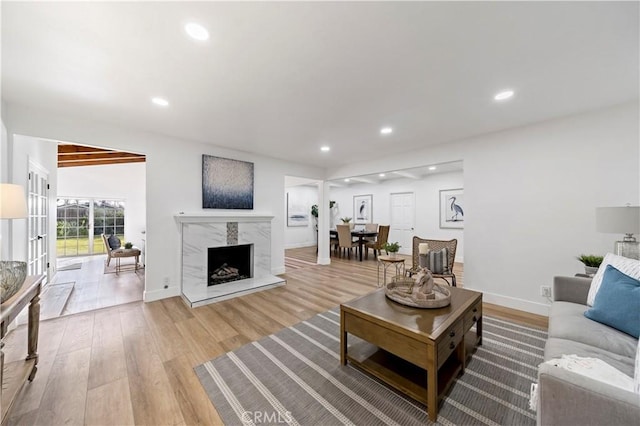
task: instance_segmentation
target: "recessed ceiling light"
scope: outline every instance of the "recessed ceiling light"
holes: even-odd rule
[[[348,178],[344,179],[344,182],[349,182],[350,180],[351,179]]]
[[[431,166],[427,169],[431,171],[436,170],[436,166]]]
[[[328,146],[323,146],[320,148],[322,152],[328,152],[330,151],[330,147]]]
[[[384,135],[389,134],[391,134],[393,131],[394,130],[390,127],[383,127],[380,131],[380,133]]]
[[[379,176],[381,177],[385,177],[385,174],[384,173],[380,173]]]
[[[514,91],[512,90],[506,90],[498,93],[494,96],[494,100],[499,101],[506,100],[514,96]]]
[[[159,97],[155,97],[150,101],[156,105],[165,107],[169,105],[168,99],[167,101],[166,99]]]
[[[202,26],[194,22],[190,22],[185,25],[185,30],[188,35],[192,38],[199,41],[204,41],[209,39],[209,34],[207,30]]]

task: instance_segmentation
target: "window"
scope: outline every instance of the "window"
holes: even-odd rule
[[[57,203],[57,255],[61,257],[66,256],[75,256],[105,253],[104,245],[100,237],[103,232],[108,235],[115,234],[124,242],[124,201],[120,200],[58,198]]]

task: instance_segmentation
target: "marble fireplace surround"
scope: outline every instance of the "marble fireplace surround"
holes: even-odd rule
[[[243,215],[226,215],[204,214],[193,215],[179,214],[174,217],[180,226],[181,244],[181,294],[186,303],[191,307],[195,307],[266,289],[285,284],[285,280],[271,273],[271,223],[273,216],[249,214]],[[240,244],[253,244],[253,278],[245,279],[207,287],[207,262],[208,248],[235,245]]]

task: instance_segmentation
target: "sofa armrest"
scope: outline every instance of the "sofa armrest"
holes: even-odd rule
[[[581,304],[586,304],[590,286],[592,281],[591,278],[577,277],[555,276],[553,284],[553,301],[563,301]]]
[[[548,364],[542,364],[539,369],[538,376],[538,407],[537,420],[539,425],[637,425],[640,418],[640,395]]]

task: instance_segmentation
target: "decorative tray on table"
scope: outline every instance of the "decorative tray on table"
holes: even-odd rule
[[[385,286],[385,293],[388,298],[403,305],[419,308],[440,308],[451,304],[451,294],[447,286],[433,283],[431,277],[431,285],[429,289],[412,278],[406,277],[397,277]]]

